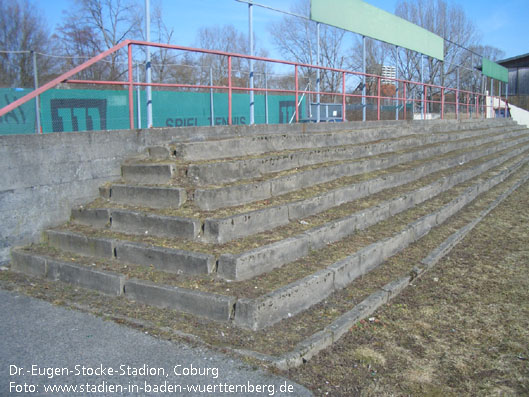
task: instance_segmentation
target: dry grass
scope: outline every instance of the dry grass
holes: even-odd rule
[[[529,395],[529,199],[529,184],[525,184],[494,211],[430,273],[426,275],[393,302],[376,313],[377,323],[360,323],[338,343],[320,354],[301,368],[289,371],[288,376],[312,389],[316,395],[415,396],[462,396]],[[385,358],[385,362],[367,362],[357,351],[373,351]]]

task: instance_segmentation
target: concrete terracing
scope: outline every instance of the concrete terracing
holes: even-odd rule
[[[146,146],[143,154],[123,161],[121,178],[100,187],[100,198],[72,209],[70,223],[45,231],[41,244],[12,250],[12,269],[36,276],[65,282],[160,308],[169,308],[248,330],[261,330],[299,314],[345,288],[436,228],[487,191],[524,172],[529,158],[529,131],[509,119],[458,122],[362,123],[315,127],[313,132],[302,131],[299,126],[267,133],[230,135],[201,140],[173,139]],[[329,324],[322,334],[301,344],[294,358],[287,355],[275,364],[286,367],[320,348],[342,335],[352,322],[346,315],[342,320]],[[386,285],[348,316],[355,319],[394,296],[410,281],[409,277]],[[346,242],[351,248],[326,265],[303,268],[303,261],[333,243]],[[396,223],[375,241],[354,241],[356,233],[394,219]]]

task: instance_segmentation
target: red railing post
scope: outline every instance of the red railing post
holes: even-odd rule
[[[427,110],[427,105],[428,101],[427,100],[427,87],[428,86],[424,85],[424,94],[423,111],[424,115],[423,119],[426,120]]]
[[[128,88],[129,110],[129,123],[130,129],[134,129],[134,118],[133,95],[133,79],[132,56],[132,45],[130,42],[128,45]]]
[[[381,79],[379,75],[377,78],[377,120],[380,120],[380,113],[381,91]]]
[[[443,86],[441,89],[441,119],[444,119],[444,88]]]
[[[403,94],[404,112],[404,120],[407,120],[407,82],[404,82],[403,87]]]
[[[342,121],[345,122],[346,120],[346,97],[345,86],[346,88],[345,80],[346,76],[345,72],[342,72]]]
[[[228,125],[232,125],[232,57],[228,55]]]
[[[466,105],[467,109],[467,119],[470,119],[470,97],[468,93],[467,94],[467,101]]]
[[[456,120],[459,120],[459,89],[456,89]]]
[[[298,66],[296,63],[295,68],[295,116],[296,122],[299,122],[299,111],[298,104],[299,90],[298,71]]]

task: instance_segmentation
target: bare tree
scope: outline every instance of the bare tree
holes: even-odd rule
[[[314,65],[318,63],[329,68],[344,69],[351,64],[350,56],[344,51],[345,37],[345,31],[325,25],[320,26],[321,61],[317,61],[317,27],[316,23],[307,19],[293,16],[284,16],[282,20],[271,25],[270,30],[274,44],[284,58],[301,63]],[[326,72],[321,75],[321,91],[338,92],[341,82],[341,77],[339,73]],[[310,17],[310,2],[306,0],[299,0],[291,10],[294,14]],[[316,73],[313,68],[301,70],[305,78],[313,80]]]
[[[72,67],[80,63],[88,57],[92,57],[116,45],[126,39],[136,38],[140,37],[141,29],[141,17],[138,13],[136,4],[131,0],[76,0],[74,8],[68,12],[65,22],[59,29],[59,34],[65,54],[73,58],[68,65]],[[100,65],[92,68],[85,72],[85,78],[93,78],[113,80],[119,80],[124,74],[126,69],[123,54],[114,53],[109,56],[108,64],[104,67]]]
[[[167,83],[175,81],[171,77],[176,67],[175,64],[178,62],[177,57],[171,49],[158,48],[153,51],[151,56],[151,60],[153,76],[153,81],[164,83]],[[171,44],[174,34],[174,28],[169,28],[166,24],[163,18],[163,11],[160,2],[157,2],[151,14],[151,27],[154,39],[155,42],[167,44]]]
[[[461,7],[455,4],[449,4],[444,0],[400,0],[396,7],[396,15],[401,17],[426,29],[444,38],[444,62],[430,57],[425,58],[425,82],[445,86],[449,85],[455,86],[457,68],[469,53],[463,48],[469,48],[477,44],[478,38],[475,26],[467,17]],[[420,55],[412,51],[407,50],[400,53],[398,65],[400,75],[408,79],[420,79],[421,64]],[[393,59],[396,56],[394,51]]]
[[[16,51],[33,51],[44,53],[51,51],[50,36],[48,29],[38,10],[26,0],[0,0],[0,12],[2,16],[0,20],[0,62],[0,84],[4,86],[33,87],[33,72],[32,55],[28,53],[12,53]],[[38,57],[38,65],[39,73],[43,76],[52,74],[55,66],[55,59]]]
[[[216,26],[217,27],[200,28],[198,36],[198,45],[200,48],[238,54],[247,55],[250,53],[248,43],[248,36],[240,32],[232,25]],[[201,84],[209,84],[210,77],[210,68],[212,71],[214,85],[227,85],[228,72],[228,58],[225,56],[210,54],[203,54],[198,57],[195,63]],[[234,85],[243,87],[248,86],[249,76],[249,60],[238,57],[232,57],[232,81]],[[261,79],[264,74],[264,64],[258,62],[255,66],[256,85],[262,85]],[[255,52],[259,57],[267,57],[267,52],[259,47],[259,43],[254,40]]]

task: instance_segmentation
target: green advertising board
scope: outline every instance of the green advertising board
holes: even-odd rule
[[[508,83],[508,69],[500,65],[485,58],[482,58],[482,71],[484,75],[503,82]]]
[[[330,25],[401,47],[444,61],[444,40],[439,36],[406,20],[359,0],[311,0],[311,19],[315,21]]]
[[[46,133],[97,130],[129,129],[128,91],[104,90],[52,89],[40,95],[42,132]],[[210,92],[187,92],[153,91],[153,127],[211,126],[211,113]],[[32,100],[0,118],[0,134],[35,134],[35,101]],[[268,95],[268,112],[270,124],[288,123],[293,119],[295,110],[295,97],[291,95]],[[232,94],[232,124],[240,125],[249,124],[249,94]],[[228,93],[213,93],[213,117],[215,125],[228,125]],[[32,91],[23,89],[0,89],[0,108]],[[265,95],[255,95],[255,122],[263,125],[266,121]],[[141,90],[140,94],[142,127],[146,127],[146,115],[145,111],[146,97],[145,92]],[[134,108],[134,125],[138,129],[137,94],[135,89],[133,98]],[[302,101],[300,118],[304,117],[306,104]]]

